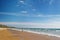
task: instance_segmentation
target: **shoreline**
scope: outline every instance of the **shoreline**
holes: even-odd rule
[[[12,28],[8,28],[4,29],[3,27],[3,30],[0,30],[1,34],[0,32],[0,40],[60,40],[60,37],[52,36],[47,35],[43,33],[42,35],[41,32],[37,33],[32,31],[26,30],[21,31],[23,30],[21,29]]]
[[[24,30],[23,28],[23,32],[28,32],[38,34],[47,35],[48,36],[59,37],[60,39],[60,35],[51,34],[42,32],[37,32],[28,30]],[[12,30],[22,31],[22,29],[16,29],[12,28]],[[9,29],[11,29],[10,27]]]
[[[28,32],[38,34],[47,35],[48,36],[59,37],[60,39],[60,35],[51,34],[42,32],[37,32],[28,30],[24,30],[23,28],[23,32]],[[13,30],[22,31],[22,29],[18,29],[12,28],[0,28],[0,30],[12,29]]]

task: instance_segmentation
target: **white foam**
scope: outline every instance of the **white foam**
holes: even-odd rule
[[[42,32],[38,32],[27,30],[23,30],[23,31],[27,32],[36,33],[37,34],[41,34],[51,36],[60,37],[60,35],[52,34]],[[22,31],[22,30],[22,29],[16,29],[12,28],[12,30]]]

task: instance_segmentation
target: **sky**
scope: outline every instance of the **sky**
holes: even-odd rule
[[[44,27],[42,28],[60,28],[60,0],[0,0],[0,24],[6,24],[6,25],[20,27],[20,26],[23,27],[29,27],[27,28],[32,27],[33,27],[36,28],[34,27],[38,28],[36,27],[40,28]]]

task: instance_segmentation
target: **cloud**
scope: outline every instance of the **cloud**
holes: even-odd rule
[[[26,5],[25,0],[18,0],[17,5],[15,6],[19,7],[23,7],[23,5]],[[21,4],[22,4],[22,5],[21,6]]]
[[[49,24],[50,23],[53,23],[60,24],[60,17],[52,17],[48,19]]]
[[[18,16],[20,16],[16,13],[12,13],[4,12],[0,12],[0,14],[7,15]]]
[[[36,17],[60,17],[60,15],[45,15],[40,14],[36,15]]]
[[[42,0],[44,4],[45,2],[46,4],[46,2],[50,4],[48,5],[53,5],[51,4],[55,1],[53,0]]]
[[[29,14],[28,11],[22,11],[18,13],[12,13],[0,12],[0,14],[7,15],[17,16],[21,16],[32,17],[60,17],[60,13],[59,15],[55,15],[51,14],[53,15],[49,15],[37,14]]]
[[[52,4],[54,0],[50,0],[49,4],[51,5]]]
[[[18,13],[12,13],[4,12],[0,12],[0,14],[6,15],[17,16],[28,16],[27,11],[22,11]]]
[[[21,11],[21,13],[29,13],[26,11]]]
[[[39,23],[27,22],[0,22],[0,24],[4,24],[10,26],[20,27],[27,28],[60,28],[60,22],[58,23],[54,22],[53,24],[53,22],[47,23]]]
[[[24,28],[28,27],[27,28],[31,27],[34,28],[32,27],[38,28],[36,27],[41,28],[60,28],[60,15],[44,15],[40,14],[36,15],[34,14],[30,15],[24,14],[20,14],[16,13],[18,14],[14,13],[8,13],[0,12],[0,14],[7,15],[17,16],[21,16],[34,17],[48,17],[47,20],[48,18],[47,22],[43,23],[44,22],[39,23],[29,22],[0,22],[0,24],[3,24],[11,26],[20,27],[26,27]],[[46,21],[45,19],[44,21]]]
[[[25,28],[28,27],[26,28],[32,27],[36,27],[40,25],[39,23],[35,23],[29,22],[0,22],[0,24],[2,24],[10,26],[20,27],[21,26]]]
[[[34,11],[36,11],[36,9],[31,9]]]
[[[18,7],[21,5],[16,5]]]
[[[23,4],[24,4],[24,1],[20,0],[19,2]]]

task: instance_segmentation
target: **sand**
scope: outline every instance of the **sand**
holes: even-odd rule
[[[4,29],[6,30],[0,30],[0,40],[60,40],[60,38],[56,37],[54,37],[46,35],[36,34],[28,32],[26,32],[22,31],[24,32],[20,31],[8,29]]]
[[[10,33],[12,32],[7,31],[9,30],[5,28],[3,30],[3,27],[0,31],[0,40],[18,40],[20,39],[16,37],[12,37],[14,36]]]

